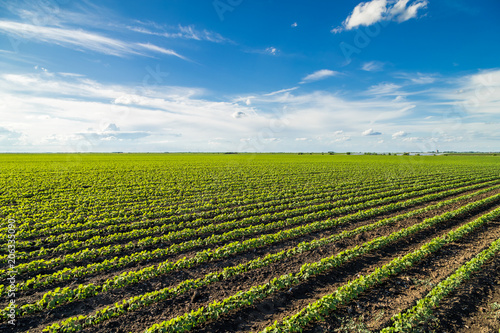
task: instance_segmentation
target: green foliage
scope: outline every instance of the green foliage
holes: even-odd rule
[[[187,279],[176,285],[127,298],[92,313],[78,315],[47,327],[46,332],[74,332],[121,315],[229,278],[359,234],[455,203],[462,205],[459,210],[425,220],[418,227],[406,229],[385,238],[378,238],[315,263],[306,264],[295,274],[283,275],[269,282],[173,319],[167,324],[159,323],[153,330],[170,327],[183,331],[232,310],[247,306],[267,296],[340,266],[352,259],[385,246],[419,231],[498,200],[498,195],[477,201],[477,197],[500,188],[498,160],[491,156],[397,158],[374,155],[369,156],[272,154],[268,155],[230,154],[125,154],[37,155],[0,155],[0,179],[3,185],[0,194],[1,234],[0,263],[7,264],[9,256],[6,220],[16,220],[16,270],[27,279],[17,279],[17,289],[21,292],[32,289],[37,297],[16,307],[16,318],[52,309],[111,290],[133,285],[145,280],[289,240],[390,213],[395,215],[351,230],[301,243],[285,251],[273,253],[210,273],[198,279]],[[134,266],[142,267],[112,276],[97,284],[72,285],[71,281],[91,275],[104,274]],[[363,276],[354,287],[345,287],[355,296],[372,282]],[[198,251],[192,256],[169,262],[166,257],[194,250]],[[325,314],[320,310],[311,316],[312,320],[321,320]],[[384,279],[383,271],[377,270],[376,282]],[[437,202],[423,208],[407,210],[432,201]],[[0,285],[0,296],[6,296],[6,285]],[[0,319],[6,320],[6,308],[0,312]],[[4,279],[8,274],[3,268],[0,278]],[[476,192],[449,199],[469,191]],[[397,266],[391,274],[405,268]]]

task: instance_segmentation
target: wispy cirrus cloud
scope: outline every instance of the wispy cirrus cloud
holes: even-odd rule
[[[336,76],[340,74],[339,72],[327,69],[321,69],[304,77],[300,83],[302,84],[305,83],[322,80],[327,78],[329,77]]]
[[[122,41],[97,34],[77,29],[69,29],[54,27],[39,26],[30,24],[3,20],[0,23],[0,31],[18,38],[30,40],[37,42],[42,42],[60,45],[66,47],[76,47],[82,50],[88,50],[105,54],[117,56],[121,56],[133,54],[140,54],[136,49],[129,44]]]
[[[417,0],[410,2],[410,0],[371,0],[373,1],[363,2],[357,5],[349,16],[345,20],[342,25],[332,29],[332,33],[339,33],[345,30],[350,30],[355,29],[361,26],[369,26],[382,21],[395,21],[400,23],[417,17],[419,10],[424,8],[428,5],[428,0]]]
[[[401,95],[402,93],[398,90],[403,87],[401,85],[397,85],[393,83],[379,83],[381,84],[374,85],[369,88],[367,92],[367,94],[371,95],[388,96],[397,95]]]
[[[0,31],[17,38],[39,42],[53,44],[82,51],[90,51],[121,57],[132,55],[147,56],[146,50],[164,54],[176,56],[182,59],[187,59],[172,50],[169,50],[150,44],[127,42],[92,32],[85,31],[80,29],[73,29],[44,26],[40,26],[12,21],[0,20]]]
[[[158,36],[167,38],[171,38],[188,39],[200,41],[207,41],[217,43],[234,43],[229,39],[224,37],[220,34],[216,32],[210,31],[205,29],[199,30],[193,25],[184,26],[179,24],[177,27],[172,27],[162,26],[155,23],[146,23],[140,22],[144,26],[128,26],[127,28],[132,31],[145,34]]]
[[[292,91],[298,89],[298,87],[293,87],[291,88],[283,89],[269,93],[262,95],[265,96],[271,96]]]
[[[180,55],[176,52],[172,50],[163,48],[149,43],[137,43],[136,45],[145,49],[149,50],[163,54],[175,56],[185,60],[189,60],[185,57]]]
[[[384,65],[384,63],[377,61],[364,62],[361,68],[362,70],[370,72],[375,72],[380,71],[383,69]]]
[[[438,79],[438,75],[436,74],[427,74],[418,72],[416,73],[397,73],[393,76],[396,78],[407,80],[408,83],[417,84],[429,84],[433,83]]]

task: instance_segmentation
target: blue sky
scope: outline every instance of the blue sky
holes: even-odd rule
[[[465,0],[280,1],[217,0],[213,1],[80,1],[70,0],[0,1],[0,151],[20,152],[153,151],[259,151],[373,151],[377,152],[453,150],[500,151],[500,21],[500,2],[492,0],[473,1]]]

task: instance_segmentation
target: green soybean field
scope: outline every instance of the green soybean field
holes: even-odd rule
[[[422,156],[318,154],[133,154],[4,154],[0,156],[0,239],[0,332],[402,332],[500,332],[500,155]]]

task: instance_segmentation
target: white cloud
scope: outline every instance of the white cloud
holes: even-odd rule
[[[165,49],[161,47],[148,43],[147,44],[141,43],[137,43],[137,45],[145,49],[160,53],[164,54],[171,55],[178,57],[182,59],[187,60],[186,58],[180,55],[174,51],[173,50]]]
[[[414,1],[411,5],[407,7],[408,1],[410,0],[398,0],[398,2],[390,9],[389,14],[392,18],[398,22],[403,22],[413,18],[417,17],[417,13],[419,9],[427,7],[428,0],[422,0]]]
[[[338,142],[336,143],[350,141],[351,139],[351,137],[350,136],[345,134],[343,130],[338,130],[333,133],[333,142]]]
[[[278,49],[274,47],[269,47],[265,49],[266,53],[268,53],[272,55],[276,55],[278,51]]]
[[[292,91],[298,89],[298,87],[293,87],[291,88],[283,89],[269,93],[263,95],[265,96],[271,96]]]
[[[344,22],[345,29],[350,30],[359,26],[368,26],[382,20],[383,16],[386,11],[387,0],[372,0],[372,1],[361,3],[356,6],[353,11],[350,15]]]
[[[271,46],[264,49],[246,48],[243,49],[243,52],[249,53],[253,53],[257,54],[266,55],[278,56],[280,54],[280,50],[277,48],[273,46]]]
[[[402,138],[400,137],[405,137],[409,134],[404,131],[399,131],[395,133],[392,136],[393,139]]]
[[[339,74],[339,72],[334,71],[326,69],[322,69],[315,72],[304,77],[300,83],[304,83],[316,81],[328,78],[329,77],[335,76]]]
[[[240,111],[237,111],[232,114],[232,117],[237,119],[246,117],[248,115],[244,112]]]
[[[429,84],[434,83],[437,79],[437,75],[435,74],[426,74],[418,72],[414,74],[412,73],[399,73],[394,76],[397,78],[404,79],[411,83],[416,84]]]
[[[25,39],[27,39],[60,45],[66,47],[73,47],[75,46],[80,48],[110,55],[121,56],[129,54],[140,54],[130,45],[121,41],[93,33],[86,32],[82,30],[66,29],[52,27],[38,26],[10,21],[0,21],[0,30],[8,34]]]
[[[104,130],[104,132],[109,131],[120,131],[120,129],[116,124],[112,123],[110,123]]]
[[[231,42],[230,40],[215,32],[206,30],[198,30],[194,25],[185,26],[179,25],[175,28],[162,26],[155,23],[147,23],[139,22],[149,27],[147,28],[140,26],[128,26],[127,28],[132,31],[145,34],[159,36],[167,38],[171,38],[188,39],[200,41],[207,41],[217,43],[222,43]],[[156,29],[154,32],[152,28]]]
[[[446,102],[444,103],[454,106],[457,114],[465,113],[468,114],[498,115],[500,108],[500,69],[481,71],[480,73],[459,78],[454,81],[457,88],[454,92],[446,91],[440,95]]]
[[[370,87],[367,93],[373,95],[398,95],[401,93],[398,91],[401,87],[402,86],[391,83],[381,83],[377,85],[375,85]]]
[[[426,7],[428,2],[427,0],[417,0],[413,1],[408,5],[409,0],[370,0],[372,1],[363,2],[357,5],[352,12],[340,26],[332,29],[332,33],[338,33],[347,30],[355,29],[361,26],[369,26],[382,21],[390,21],[403,22],[413,18],[417,17],[418,11]]]
[[[376,149],[377,140],[385,139],[383,151],[406,151],[459,150],[464,147],[480,147],[479,150],[494,150],[499,145],[498,122],[499,96],[495,94],[498,84],[496,69],[457,79],[454,85],[445,89],[422,92],[426,98],[414,98],[405,91],[405,87],[398,87],[398,96],[406,96],[406,99],[395,100],[394,87],[386,87],[385,95],[359,94],[346,92],[342,95],[327,91],[263,94],[249,92],[223,100],[206,90],[189,87],[153,86],[143,90],[133,86],[100,83],[81,76],[48,75],[41,71],[29,74],[16,74],[6,73],[0,75],[0,113],[3,128],[9,131],[0,135],[0,150],[47,151],[287,151],[297,151],[298,138],[308,138],[300,143],[300,150],[327,151],[362,151]],[[448,125],[449,117],[442,114],[455,103],[475,97],[476,93],[484,101],[477,107],[478,116],[461,117],[460,126]],[[402,135],[402,128],[409,133],[418,133],[418,136]],[[422,112],[411,112],[417,105]],[[430,114],[434,115],[434,119],[424,119]],[[399,140],[387,140],[392,135]],[[251,107],[244,102],[250,98]],[[216,147],[207,143],[217,142]]]
[[[147,50],[175,56],[186,59],[173,51],[165,49],[151,44],[133,43],[129,43],[116,39],[78,29],[71,29],[55,27],[39,26],[29,24],[10,21],[0,20],[0,30],[10,35],[18,38],[31,40],[37,42],[44,42],[82,51],[87,50],[109,55],[118,56],[122,57],[128,55],[147,55],[142,51]]]
[[[297,22],[293,22],[295,23],[291,24],[291,28],[292,27],[294,28],[298,26]]]
[[[413,143],[418,142],[422,142],[423,140],[423,138],[417,137],[408,137],[403,139],[404,142],[409,142]]]
[[[80,74],[72,73],[62,72],[58,72],[60,73],[56,73],[59,75],[69,77],[84,77],[84,75]]]
[[[362,134],[364,136],[373,136],[380,135],[383,133],[376,131],[374,131],[371,127],[370,129],[363,131]]]
[[[382,71],[384,64],[380,62],[376,61],[371,61],[369,62],[365,62],[362,67],[362,70],[370,72]]]

